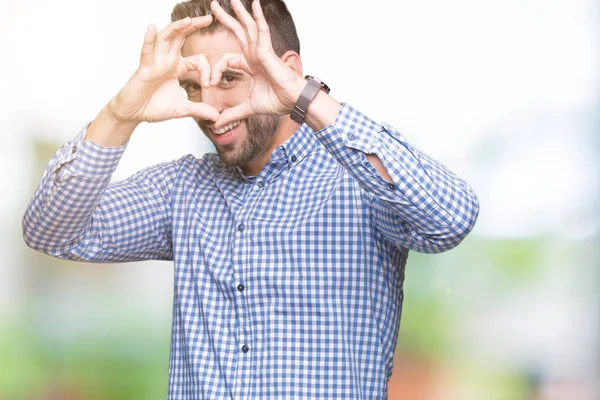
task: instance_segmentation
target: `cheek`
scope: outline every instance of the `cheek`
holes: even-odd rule
[[[231,88],[225,91],[223,99],[225,103],[228,107],[232,107],[236,106],[240,104],[247,99],[250,92],[251,86],[250,84],[242,83],[233,88]]]

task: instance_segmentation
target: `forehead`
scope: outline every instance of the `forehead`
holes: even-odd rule
[[[232,35],[227,30],[220,30],[210,34],[198,32],[190,35],[186,38],[181,51],[182,56],[186,57],[199,54],[206,54],[211,65],[214,65],[225,53],[242,53],[241,49],[239,45]]]

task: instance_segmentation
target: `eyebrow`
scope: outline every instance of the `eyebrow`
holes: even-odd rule
[[[243,72],[240,70],[236,70],[229,68],[223,72],[223,75],[231,75],[233,76],[240,77],[244,76],[244,72]]]

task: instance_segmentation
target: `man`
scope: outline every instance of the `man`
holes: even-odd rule
[[[57,257],[83,261],[114,262],[150,259],[174,259],[175,281],[168,398],[173,399],[276,398],[378,399],[386,397],[401,312],[404,271],[408,249],[434,253],[456,247],[474,226],[478,211],[477,199],[468,185],[441,165],[410,145],[392,126],[376,123],[356,110],[329,97],[327,88],[314,78],[304,80],[297,36],[291,16],[281,0],[225,1],[196,0],[175,6],[172,24],[159,33],[151,25],[146,33],[138,71],[86,129],[57,153],[48,166],[24,218],[24,237],[29,246]],[[208,154],[199,160],[191,156],[145,169],[125,181],[108,185],[111,176],[135,127],[142,121],[157,121],[192,116],[215,146],[218,154]]]

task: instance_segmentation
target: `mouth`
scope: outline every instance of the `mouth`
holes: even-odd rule
[[[221,135],[226,135],[231,132],[238,126],[240,125],[241,121],[237,121],[232,123],[231,123],[217,130],[213,129],[215,128],[210,128],[212,132],[216,135],[223,136]]]
[[[223,145],[231,143],[234,139],[239,129],[237,128],[241,125],[242,121],[236,121],[225,126],[217,130],[212,127],[208,128],[213,135],[213,141],[217,144]]]

